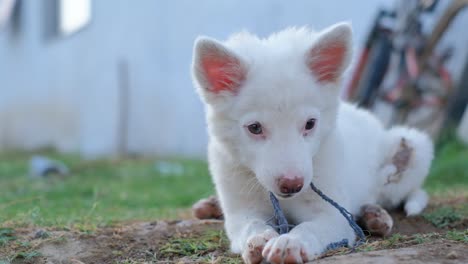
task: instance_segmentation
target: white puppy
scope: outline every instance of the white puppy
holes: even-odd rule
[[[305,28],[290,28],[262,39],[247,33],[236,34],[223,43],[206,37],[197,38],[194,49],[193,70],[194,83],[206,106],[209,137],[209,165],[225,218],[225,226],[233,252],[241,253],[246,263],[259,263],[264,260],[273,263],[303,263],[322,253],[328,244],[346,238],[352,243],[356,236],[343,217],[333,207],[322,200],[308,186],[311,182],[353,214],[358,215],[363,204],[376,203],[386,207],[393,207],[403,203],[407,214],[419,214],[427,204],[427,194],[420,188],[429,170],[433,154],[431,141],[425,134],[406,128],[384,129],[380,122],[368,112],[340,101],[340,79],[351,58],[351,27],[342,22],[316,34]],[[278,198],[289,222],[298,225],[287,234],[279,236],[266,222],[273,214],[268,194],[271,190]]]

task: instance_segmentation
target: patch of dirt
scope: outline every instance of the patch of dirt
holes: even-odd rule
[[[89,252],[86,244],[75,238],[70,238],[66,243],[56,244],[46,244],[42,247],[41,247],[39,252],[44,256],[48,256],[50,257],[49,261],[60,263],[66,262],[73,259],[77,256],[86,257]]]
[[[441,240],[420,245],[417,245],[403,248],[395,249],[380,250],[369,252],[360,252],[346,255],[334,256],[318,260],[313,263],[322,264],[372,264],[376,263],[383,264],[392,264],[396,263],[405,264],[438,264],[445,263],[449,264],[468,263],[468,248],[467,244],[450,241]]]
[[[468,217],[463,217],[458,221],[444,228],[439,228],[423,217],[425,213],[434,211],[439,209],[443,206],[447,206],[449,204],[455,207],[459,205],[466,206],[468,203],[468,199],[464,199],[462,200],[451,200],[444,204],[434,203],[429,206],[422,215],[407,217],[402,210],[398,210],[390,212],[393,219],[394,223],[393,229],[391,234],[396,234],[396,233],[404,235],[435,233],[438,233],[445,230],[453,229],[460,230],[464,230],[468,229]]]
[[[441,229],[435,226],[421,216],[406,217],[403,212],[392,212],[391,214],[393,218],[394,222],[393,231],[392,229],[391,235],[394,234],[410,235],[418,233],[423,234],[430,233],[434,233],[441,232]],[[459,225],[461,226],[457,226],[458,229],[463,229],[463,225]]]
[[[176,254],[167,254],[161,255],[161,249],[165,247],[168,242],[177,238],[198,237],[211,230],[222,230],[223,222],[206,220],[202,221],[194,220],[187,220],[183,221],[173,221],[169,222],[163,221],[132,223],[124,226],[104,228],[91,234],[83,234],[69,233],[65,235],[61,234],[62,240],[58,243],[52,244],[45,244],[36,250],[41,253],[42,257],[36,259],[34,263],[101,263],[114,263],[138,261],[139,262],[155,262],[166,263],[171,261],[176,257],[181,257]],[[52,237],[59,235],[53,231],[49,231],[50,235]]]
[[[15,239],[4,246],[0,246],[0,264],[5,256],[14,263],[61,263],[66,264],[97,263],[242,263],[239,256],[229,254],[229,243],[223,231],[223,222],[219,220],[184,220],[182,221],[163,221],[122,223],[117,226],[99,228],[91,232],[68,230],[47,229],[40,234],[46,232],[47,236],[37,236],[39,229],[35,228],[15,228]],[[394,222],[394,229],[391,235],[385,239],[377,238],[370,238],[367,243],[359,247],[355,253],[348,254],[348,248],[328,253],[326,257],[314,263],[468,263],[468,220],[465,215],[454,223],[443,228],[438,228],[422,216],[406,218],[401,212],[391,212]],[[432,205],[428,210],[435,210],[438,205]],[[462,230],[454,235],[451,230]],[[463,198],[461,202],[466,204],[467,200]],[[20,251],[27,253],[18,255]]]

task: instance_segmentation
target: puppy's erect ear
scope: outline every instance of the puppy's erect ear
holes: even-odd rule
[[[203,90],[213,94],[219,94],[225,92],[236,94],[238,90],[245,80],[247,72],[246,65],[239,56],[215,40],[204,37],[196,39],[194,50],[194,55],[192,68],[194,77]]]
[[[313,75],[314,75],[318,82],[325,83],[334,83],[340,80],[341,75],[348,65],[350,60],[352,49],[351,40],[352,42],[352,31],[350,25],[347,23],[339,23],[325,30],[320,34],[310,50],[308,51],[306,64]]]

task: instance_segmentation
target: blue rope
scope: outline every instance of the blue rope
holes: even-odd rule
[[[279,234],[285,234],[289,232],[289,225],[285,216],[281,208],[277,199],[274,194],[270,191],[270,199],[273,206],[274,213],[274,217],[276,220],[276,226],[274,226],[278,231]]]
[[[355,221],[351,213],[327,196],[322,192],[312,183],[310,185],[313,191],[317,193],[322,199],[329,203],[339,211],[346,219],[358,238],[358,240],[354,246],[353,249],[365,241],[365,236],[363,231]],[[274,214],[274,218],[276,221],[276,225],[269,224],[277,230],[279,234],[284,234],[289,232],[289,228],[292,225],[289,225],[276,197],[270,191],[270,199],[273,206]],[[348,246],[348,239],[343,239],[343,240],[331,243],[326,247],[326,251]]]
[[[344,208],[327,196],[322,192],[312,183],[310,185],[313,191],[315,191],[321,198],[329,203],[337,209],[345,218],[350,226],[354,231],[358,239],[355,246],[359,245],[365,241],[365,236],[363,231],[359,225],[358,225],[354,219],[352,214]]]

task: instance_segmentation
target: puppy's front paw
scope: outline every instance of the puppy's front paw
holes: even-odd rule
[[[247,246],[242,255],[242,256],[244,260],[247,264],[257,264],[261,263],[263,259],[262,252],[266,243],[271,239],[272,239],[278,236],[278,233],[272,230],[268,230],[263,233],[252,236],[247,240]]]
[[[267,262],[274,264],[285,264],[306,263],[308,260],[307,256],[306,251],[302,243],[298,239],[286,234],[270,240],[266,245],[262,253],[263,256]]]

